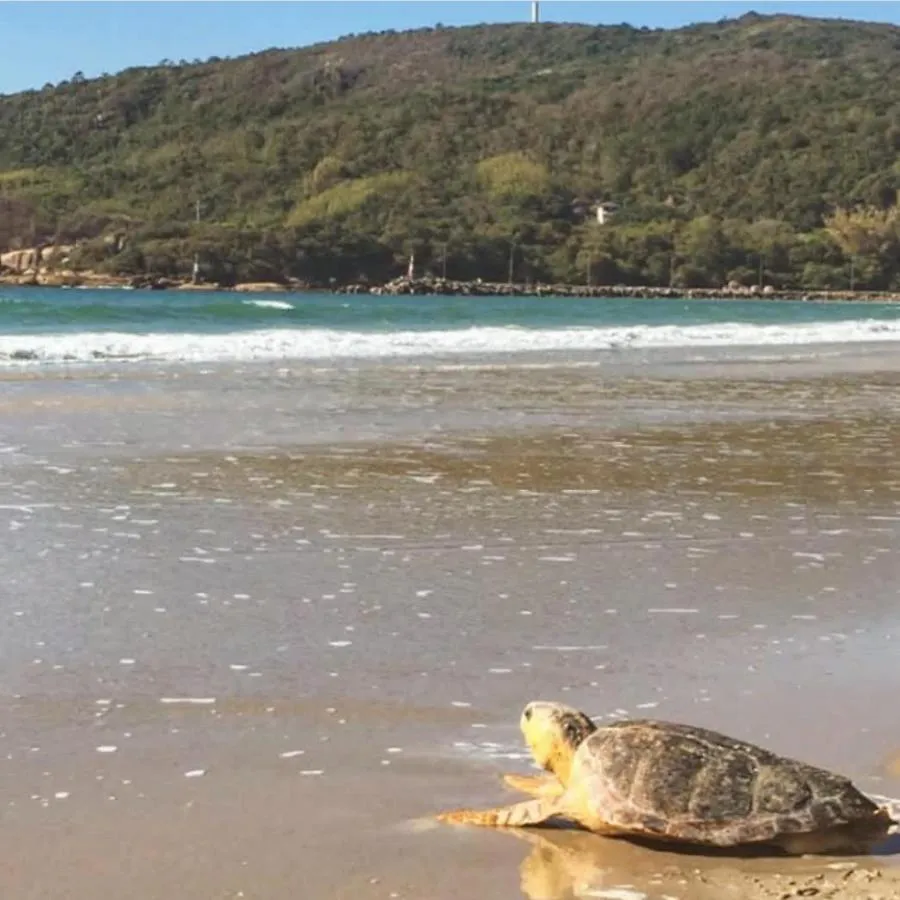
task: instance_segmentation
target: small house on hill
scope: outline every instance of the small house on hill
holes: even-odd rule
[[[612,219],[619,210],[619,205],[611,201],[606,201],[596,204],[595,209],[597,223],[601,225],[606,224]]]
[[[572,214],[579,219],[585,219],[590,216],[595,217],[598,224],[607,224],[619,209],[619,204],[612,201],[601,201],[588,199],[580,197],[571,202]]]

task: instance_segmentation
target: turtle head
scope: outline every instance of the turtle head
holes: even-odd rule
[[[587,715],[573,708],[558,703],[539,701],[532,701],[523,710],[520,722],[521,730],[537,764],[555,775],[565,787],[568,782],[570,769],[575,752],[584,740],[597,728]]]

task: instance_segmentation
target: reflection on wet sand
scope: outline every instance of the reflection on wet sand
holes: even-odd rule
[[[807,896],[820,898],[863,897],[870,900],[900,896],[900,873],[883,871],[862,860],[833,860],[825,863],[820,859],[783,860],[672,852],[574,830],[554,829],[512,829],[507,833],[533,846],[520,867],[522,893],[530,900],[567,900],[584,897],[602,897],[611,900],[681,900],[764,900]]]
[[[246,498],[290,497],[300,491],[359,490],[378,493],[415,492],[417,487],[435,493],[467,487],[489,487],[500,491],[599,492],[634,491],[675,494],[698,490],[708,496],[813,501],[845,497],[861,502],[876,491],[879,504],[900,493],[900,463],[894,450],[900,445],[900,422],[892,418],[861,417],[807,421],[711,423],[625,432],[549,431],[518,435],[467,437],[418,443],[362,445],[272,453],[197,454],[134,461],[123,474],[136,490],[147,490],[163,482],[168,490],[195,496],[236,492]]]

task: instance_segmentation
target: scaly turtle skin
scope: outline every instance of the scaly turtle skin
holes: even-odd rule
[[[858,791],[848,779],[705,729],[651,720],[625,720],[598,728],[585,714],[560,704],[534,701],[526,706],[519,724],[535,760],[551,776],[506,776],[507,783],[538,798],[507,807],[487,810],[459,810],[438,816],[444,822],[501,827],[537,825],[557,816],[571,820],[586,829],[601,834],[716,847],[773,846],[791,854],[865,851],[886,835],[893,822],[887,811]]]

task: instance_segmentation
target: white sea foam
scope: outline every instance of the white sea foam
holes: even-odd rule
[[[258,308],[264,308],[282,310],[288,310],[296,308],[292,304],[285,301],[277,300],[243,300],[244,305],[254,306]]]
[[[108,332],[56,333],[37,335],[0,335],[0,365],[46,362],[94,362],[107,359],[201,362],[294,359],[386,358],[443,355],[658,348],[828,344],[900,341],[900,321],[858,319],[836,322],[772,325],[741,323],[718,323],[684,326],[675,325],[541,329],[514,327],[479,327],[451,330],[377,332],[356,332],[321,329],[269,329],[218,334],[164,333],[137,334]]]

